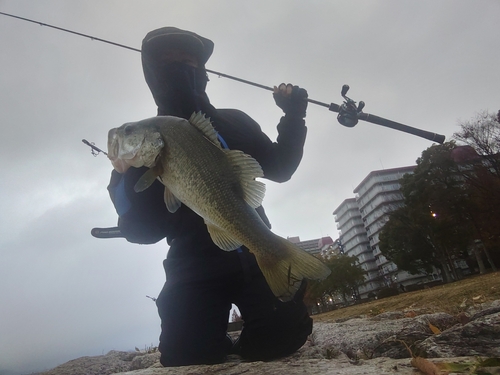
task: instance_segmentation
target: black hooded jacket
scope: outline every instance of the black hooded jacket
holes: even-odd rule
[[[303,119],[286,115],[282,117],[277,127],[279,135],[276,142],[272,142],[261,130],[260,126],[252,119],[241,111],[233,109],[215,109],[210,103],[205,91],[207,77],[204,68],[195,68],[176,63],[170,66],[158,63],[153,52],[149,53],[143,44],[142,60],[145,77],[158,107],[158,115],[173,115],[187,119],[195,111],[201,111],[211,118],[212,123],[227,145],[229,149],[238,149],[254,157],[260,164],[267,179],[278,182],[288,181],[301,161],[307,128]],[[163,201],[164,186],[158,181],[142,193],[134,193],[133,187],[146,168],[131,168],[123,175],[113,171],[108,189],[119,215],[119,226],[128,241],[143,244],[154,243],[166,237],[170,247],[169,258],[178,253],[187,254],[186,248],[196,249],[205,254],[208,247],[213,251],[221,251],[213,244],[203,219],[183,204],[175,213],[168,212]],[[262,208],[257,208],[259,213],[265,222],[269,223]],[[125,208],[117,202],[125,197],[128,201]],[[183,81],[171,83],[171,79]],[[175,248],[184,248],[177,253]],[[165,71],[169,72],[165,80]],[[174,90],[170,85],[178,86]]]

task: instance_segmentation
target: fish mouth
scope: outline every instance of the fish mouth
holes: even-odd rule
[[[123,144],[121,144],[120,139],[117,133],[118,129],[113,127],[108,133],[108,156],[115,170],[120,173],[125,173],[133,164],[133,162],[140,150],[143,143],[144,143],[144,139],[140,141],[138,145],[130,149],[124,150]]]

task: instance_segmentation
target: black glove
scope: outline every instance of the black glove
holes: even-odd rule
[[[290,84],[286,84],[282,83],[278,87],[274,86],[274,91],[273,96],[276,103],[278,107],[282,109],[286,115],[296,116],[301,118],[305,118],[308,101],[307,102],[308,95],[306,90],[294,85]]]

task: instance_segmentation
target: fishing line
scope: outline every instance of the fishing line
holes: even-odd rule
[[[105,43],[137,52],[141,52],[140,49],[135,48],[122,44],[111,41],[105,39],[82,33],[38,21],[2,12],[0,12],[0,15],[2,15],[18,19],[24,21],[33,23],[51,28],[76,35]],[[267,86],[232,76],[219,72],[207,69],[205,69],[207,72],[218,75],[218,76],[227,78],[251,85],[270,91],[275,91],[272,87]]]
[[[345,95],[349,89],[349,85],[343,85],[341,95],[345,99],[342,105],[332,103],[328,104],[308,98],[307,102],[328,108],[330,111],[338,113],[337,119],[340,124],[349,127],[353,127],[361,120],[393,129],[415,135],[442,144],[445,139],[444,135],[439,134],[408,126],[400,123],[370,114],[362,112],[365,103],[360,101],[357,106],[355,101]],[[51,28],[76,35],[116,46],[137,52],[141,52],[140,49],[135,48],[101,38],[60,27],[23,17],[18,16],[0,11],[0,15],[9,17]],[[270,91],[274,91],[274,88],[212,70],[204,69],[208,72],[213,74]]]
[[[67,29],[48,24],[37,21],[30,19],[14,15],[2,12],[0,12],[1,15],[3,15],[14,18],[33,23],[37,24],[65,32],[69,33],[88,38],[94,40],[106,43],[120,47],[138,52],[141,52],[141,50],[107,40],[82,33]]]

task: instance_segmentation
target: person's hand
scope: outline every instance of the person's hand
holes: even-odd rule
[[[282,83],[278,87],[274,86],[273,96],[277,106],[281,108],[287,116],[288,115],[297,116],[301,118],[305,118],[308,103],[307,99],[308,95],[306,90],[294,85],[290,84],[286,84]]]
[[[120,173],[113,169],[110,183],[108,189],[112,201],[115,207],[116,211],[119,216],[123,216],[130,210],[131,206],[131,202],[127,195],[125,180],[124,174]]]

